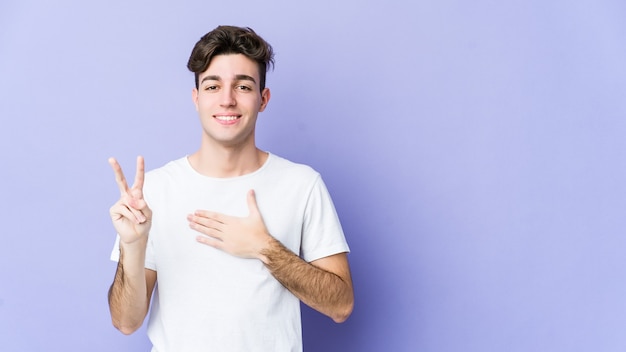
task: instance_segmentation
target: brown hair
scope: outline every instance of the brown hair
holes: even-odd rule
[[[187,66],[188,69],[195,74],[195,87],[199,87],[198,79],[200,74],[207,69],[213,57],[224,54],[242,54],[254,61],[258,64],[260,80],[259,84],[261,92],[265,87],[266,72],[274,65],[274,56],[272,47],[263,39],[250,28],[246,27],[224,26],[219,26],[203,36],[195,45],[191,53]]]

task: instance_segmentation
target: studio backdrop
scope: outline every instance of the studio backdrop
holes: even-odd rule
[[[106,296],[117,265],[108,259],[116,236],[107,211],[120,195],[106,158],[114,155],[131,175],[136,155],[143,155],[150,170],[198,149],[201,131],[191,97],[194,76],[185,67],[192,47],[203,34],[223,23],[251,27],[274,46],[277,66],[267,74],[272,97],[267,110],[259,115],[258,147],[319,170],[333,197],[347,237],[356,296],[354,313],[341,325],[305,307],[303,321],[305,351],[436,351],[625,351],[626,345],[626,7],[622,0],[538,1],[266,1],[82,1],[4,0],[0,10],[0,351],[150,351],[144,328],[129,337],[116,331],[110,321]]]

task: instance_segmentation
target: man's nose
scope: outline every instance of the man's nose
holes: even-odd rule
[[[227,89],[222,91],[221,101],[221,105],[224,106],[232,106],[236,105],[235,93],[231,90]]]

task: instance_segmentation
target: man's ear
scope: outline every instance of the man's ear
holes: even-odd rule
[[[269,102],[271,96],[270,89],[265,87],[261,93],[261,104],[259,109],[259,113],[260,112],[264,111],[265,108]]]
[[[198,103],[198,90],[197,88],[193,88],[192,93],[192,100],[195,106],[197,112],[198,110],[199,112]]]

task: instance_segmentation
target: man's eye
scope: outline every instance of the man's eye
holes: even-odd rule
[[[248,91],[253,90],[249,87],[244,85],[239,85],[241,86],[236,87],[240,90]]]
[[[213,85],[208,85],[210,86],[205,86],[204,90],[208,91],[217,90],[218,88],[217,86]]]

